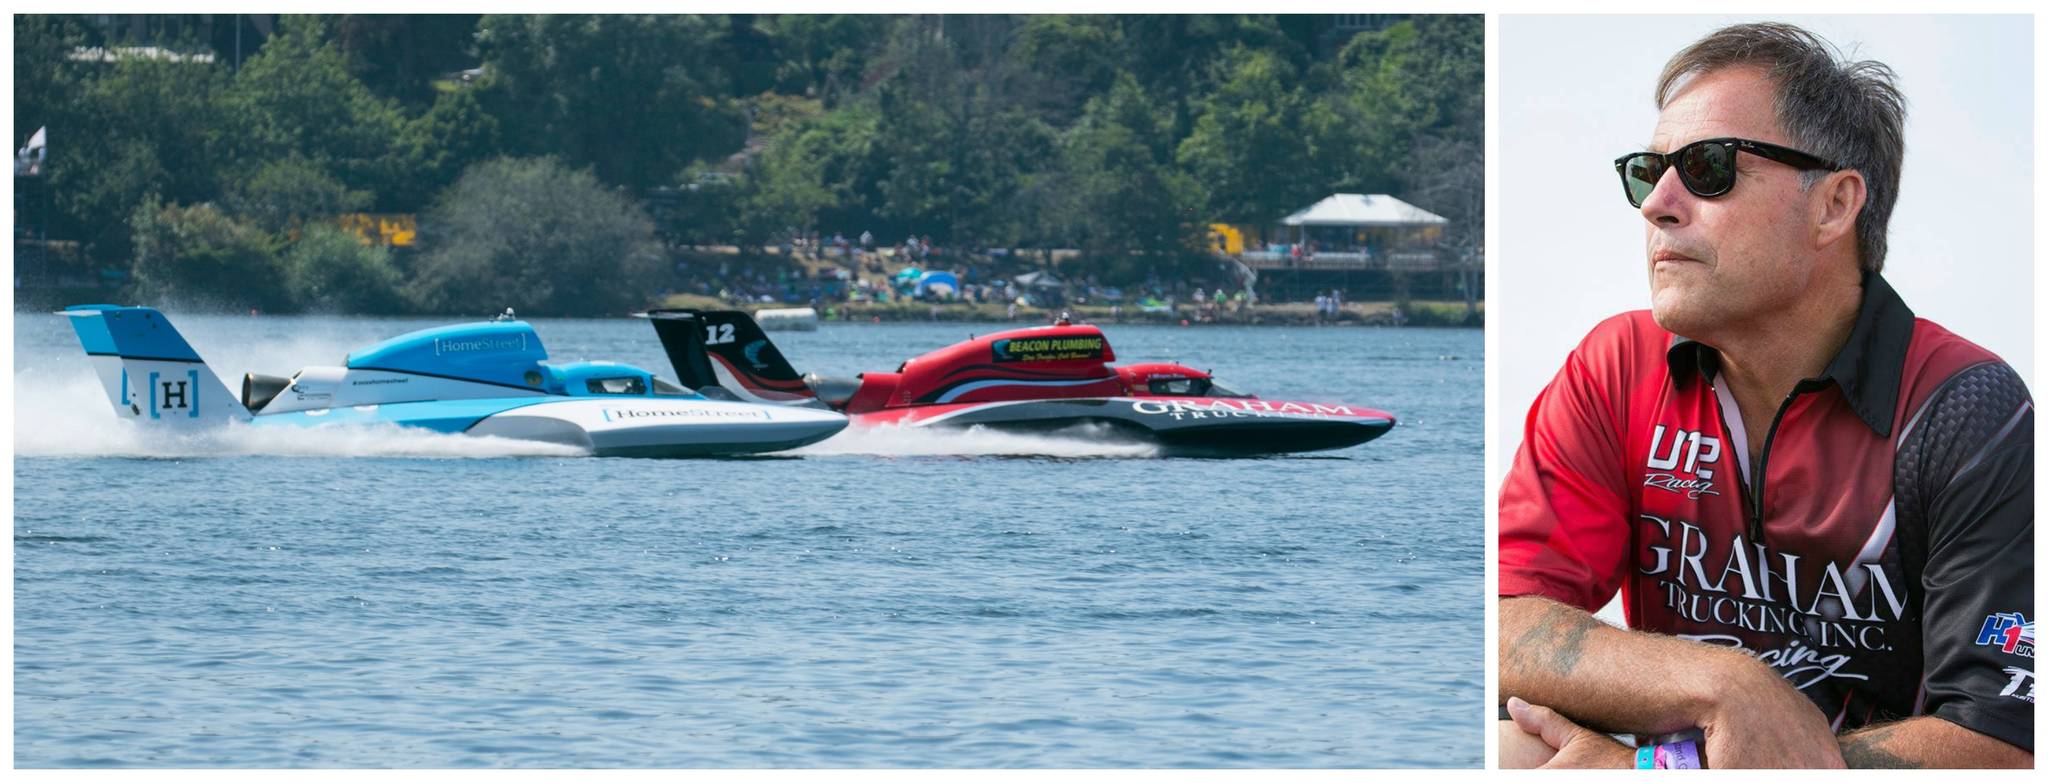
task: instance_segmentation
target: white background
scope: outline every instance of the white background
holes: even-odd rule
[[[1504,472],[1519,447],[1528,406],[1591,327],[1608,315],[1649,306],[1642,216],[1624,200],[1612,159],[1645,146],[1657,121],[1652,95],[1656,78],[1668,57],[1718,26],[1765,18],[1797,24],[1826,38],[1855,59],[1874,59],[1892,66],[1907,100],[1906,155],[1884,274],[1917,315],[1928,318],[2000,355],[2037,389],[2033,374],[2033,86],[2032,19],[2021,16],[1503,16],[1499,20],[1497,83],[1499,131],[1496,222],[1499,230],[1489,284],[1489,328],[1497,331],[1498,394],[1492,412],[1499,429],[1490,458]]]

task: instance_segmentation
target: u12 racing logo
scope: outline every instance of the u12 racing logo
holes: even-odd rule
[[[1663,425],[1656,425],[1646,465],[1650,472],[1646,475],[1644,486],[1662,489],[1693,499],[1706,495],[1719,495],[1713,488],[1714,470],[1707,467],[1717,462],[1722,450],[1720,439],[1695,431],[1672,428],[1669,446],[1665,446],[1667,428]]]
[[[2034,657],[2034,624],[2027,621],[2021,612],[2008,612],[1988,615],[1975,640],[1977,646],[1994,646],[2007,653],[2030,659]]]

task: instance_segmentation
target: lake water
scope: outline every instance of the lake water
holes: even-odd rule
[[[23,767],[1282,767],[1477,766],[1482,762],[1483,438],[1482,334],[1475,330],[1106,326],[1120,362],[1183,361],[1264,397],[1357,403],[1393,412],[1401,424],[1379,441],[1338,452],[1262,459],[1160,459],[1142,447],[983,433],[849,433],[785,458],[669,461],[586,458],[535,445],[389,430],[261,432],[181,442],[142,436],[114,418],[63,318],[20,313],[15,335],[14,764]],[[172,316],[223,379],[339,362],[346,351],[438,320]],[[998,326],[830,323],[818,332],[774,335],[798,369],[851,376]],[[534,321],[555,360],[622,360],[673,376],[643,320]]]

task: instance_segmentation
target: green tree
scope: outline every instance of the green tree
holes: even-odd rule
[[[880,173],[874,155],[881,120],[875,112],[857,107],[834,112],[786,131],[758,157],[748,173],[747,211],[753,218],[750,233],[759,236],[785,228],[807,229],[828,225],[828,230],[857,230],[851,226],[875,209],[874,185]]]
[[[401,102],[412,111],[421,111],[437,98],[433,82],[446,73],[475,66],[474,39],[479,14],[348,14],[332,18],[333,39],[350,73],[376,95]]]
[[[1271,16],[1238,15],[1129,14],[1115,17],[1128,51],[1122,67],[1136,77],[1148,95],[1175,109],[1174,134],[1182,137],[1190,133],[1203,101],[1232,73],[1229,63],[1244,49],[1262,51],[1298,70],[1305,64],[1307,55],[1284,36]]]
[[[1175,169],[1167,128],[1171,116],[1147,98],[1135,79],[1125,74],[1106,95],[1090,102],[1083,118],[1066,140],[1064,165],[1071,178],[1081,248],[1097,255],[1121,255],[1133,250],[1156,254],[1186,251],[1192,240],[1192,207],[1196,189],[1190,176]]]
[[[138,300],[186,309],[285,310],[291,306],[277,259],[277,241],[258,227],[242,222],[208,204],[190,206],[164,205],[151,196],[138,205],[128,223],[133,232],[134,260],[131,292]]]
[[[1229,74],[1216,91],[1201,102],[1202,109],[1190,135],[1178,146],[1177,159],[1205,190],[1205,214],[1232,223],[1268,223],[1326,194],[1327,185],[1311,162],[1302,132],[1304,99],[1294,66],[1270,52],[1240,47],[1224,66]]]
[[[1484,196],[1484,124],[1483,23],[1476,18],[1459,16],[1425,17],[1415,19],[1417,56],[1406,62],[1402,77],[1432,109],[1428,115],[1435,121],[1418,128],[1409,141],[1407,155],[1393,167],[1410,200],[1449,219],[1442,245],[1460,256],[1474,255],[1483,244],[1485,223]]]
[[[93,39],[79,17],[24,14],[14,16],[14,99],[13,114],[18,144],[41,126],[68,126],[73,114],[69,111],[79,102],[87,75],[82,63],[73,62],[68,56],[74,47],[87,45]]]
[[[308,221],[325,219],[363,209],[370,202],[368,193],[352,190],[303,158],[293,155],[285,159],[264,163],[252,174],[229,185],[221,204],[227,211],[268,231],[281,234]]]
[[[421,225],[426,247],[404,292],[417,307],[429,312],[479,314],[509,306],[528,314],[578,316],[614,315],[644,304],[650,297],[650,285],[663,266],[650,222],[636,203],[605,187],[587,170],[573,170],[552,159],[497,159],[476,165],[442,195]]]
[[[132,57],[111,65],[82,86],[77,107],[67,110],[69,122],[51,127],[47,183],[58,217],[53,229],[86,242],[89,254],[105,262],[125,262],[132,252],[127,218],[149,194],[177,203],[195,203],[215,199],[224,156],[224,126],[219,117],[224,85],[221,68],[202,62]]]
[[[317,17],[291,16],[280,19],[279,32],[237,72],[228,102],[243,170],[252,172],[268,162],[299,155],[350,188],[371,193],[373,203],[380,203],[403,175],[395,152],[404,117],[392,102],[379,98],[348,72],[342,53],[328,38],[328,21]]]
[[[406,122],[397,143],[399,175],[383,200],[385,209],[397,212],[417,212],[427,207],[435,195],[451,184],[473,164],[496,156],[501,148],[500,121],[489,113],[472,90],[442,93],[425,113]]]
[[[1053,125],[1067,126],[1077,118],[1091,97],[1105,94],[1124,72],[1120,69],[1127,62],[1129,51],[1117,18],[1108,16],[1047,14],[1026,17],[1016,35],[1011,55],[1025,71],[1045,77],[1033,81],[1028,107]]]
[[[378,314],[399,312],[404,303],[398,293],[401,280],[387,249],[368,245],[359,237],[332,224],[314,223],[304,227],[300,237],[282,257],[283,283],[290,298],[300,309],[315,312],[353,314]]]
[[[776,16],[767,22],[768,29],[778,42],[783,61],[777,76],[780,91],[817,97],[829,108],[836,106],[842,98],[857,92],[876,44],[887,34],[890,21],[888,17],[868,14],[788,14]]]
[[[557,155],[573,167],[591,166],[601,181],[637,188],[666,184],[690,162],[725,157],[741,149],[747,129],[744,113],[728,95],[734,81],[717,58],[726,29],[720,20],[686,16],[558,15],[517,16],[489,15],[479,23],[478,46],[487,66],[485,102],[500,120],[508,152],[527,155]]]
[[[881,118],[876,147],[879,175],[877,214],[898,230],[932,235],[939,242],[951,244],[1005,243],[1016,237],[1016,200],[1034,174],[1056,165],[1057,131],[1020,104],[1032,78],[1017,61],[1002,56],[1012,23],[999,19],[906,20],[899,24],[890,55],[901,65],[877,87],[874,104]]]
[[[760,94],[773,89],[778,80],[782,59],[777,39],[761,27],[757,15],[749,14],[724,14],[722,27],[714,37],[713,56],[725,75],[723,97],[738,98]],[[719,17],[709,17],[713,24],[717,24]]]
[[[1354,37],[1319,76],[1329,83],[1305,119],[1312,157],[1340,189],[1385,192],[1401,186],[1400,172],[1423,137],[1481,141],[1483,117],[1483,27],[1478,20],[1459,17],[1421,17]]]

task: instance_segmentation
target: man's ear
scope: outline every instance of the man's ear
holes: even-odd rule
[[[1815,184],[1812,202],[1814,215],[1814,239],[1816,247],[1825,247],[1843,239],[1854,237],[1857,219],[1868,198],[1865,179],[1859,171],[1852,169],[1830,173]]]

